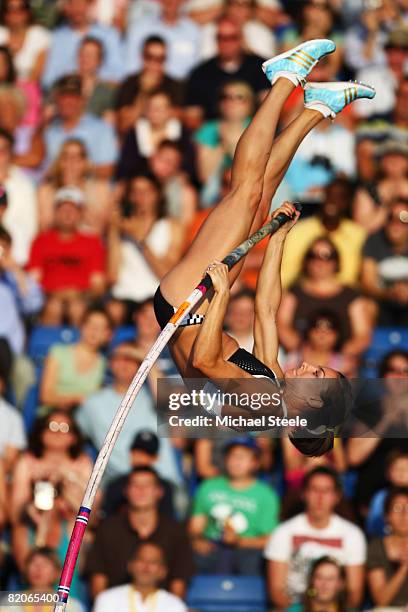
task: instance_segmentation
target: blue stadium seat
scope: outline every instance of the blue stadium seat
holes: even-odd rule
[[[36,326],[32,331],[29,339],[27,352],[36,367],[37,373],[41,370],[44,361],[52,345],[59,343],[70,344],[76,342],[79,338],[79,331],[77,328],[64,326]]]
[[[385,327],[383,328],[376,328],[374,331],[371,345],[363,356],[362,361],[361,376],[367,378],[375,378],[377,375],[377,369],[380,362],[386,353],[397,349],[408,350],[408,328],[391,328]]]
[[[187,597],[187,603],[190,608],[198,612],[267,612],[267,600],[265,583],[263,577],[252,576],[206,575],[197,575],[192,580]]]

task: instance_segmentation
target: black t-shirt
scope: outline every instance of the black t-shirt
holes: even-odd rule
[[[123,82],[122,82],[117,93],[116,100],[116,109],[119,109],[125,106],[129,106],[133,104],[137,96],[140,92],[140,73],[129,75]],[[181,106],[183,102],[183,84],[165,75],[160,83],[159,88],[168,92],[175,106]]]
[[[219,94],[222,87],[226,82],[233,80],[241,80],[246,82],[251,86],[255,93],[257,93],[270,87],[269,82],[261,69],[261,65],[264,60],[260,57],[255,55],[244,55],[242,62],[238,69],[233,72],[227,72],[220,67],[217,56],[199,65],[191,74],[187,84],[185,106],[199,106],[203,108],[206,120],[216,118],[218,114]]]
[[[141,538],[129,523],[127,511],[123,511],[102,521],[98,526],[94,542],[89,552],[86,563],[85,571],[86,575],[97,574],[105,574],[108,579],[108,588],[129,582],[127,566],[133,555],[137,546],[144,541],[154,542],[161,546],[164,552],[168,569],[167,583],[162,586],[166,587],[174,579],[188,580],[193,574],[192,550],[185,528],[179,523],[163,515],[159,515],[159,520],[156,530],[146,539]]]
[[[378,265],[378,271],[381,283],[385,287],[391,286],[393,283],[401,281],[408,281],[408,249],[404,252],[396,255],[392,246],[383,230],[368,237],[363,249],[363,256],[375,260]]]

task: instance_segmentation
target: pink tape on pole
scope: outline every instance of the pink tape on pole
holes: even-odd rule
[[[64,564],[58,589],[60,601],[66,602],[68,599],[70,587],[81,545],[88,522],[91,509],[81,506],[77,517],[71,537]]]

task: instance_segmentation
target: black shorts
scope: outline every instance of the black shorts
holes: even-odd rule
[[[164,297],[159,286],[154,296],[154,308],[156,319],[162,330],[172,317],[176,310]],[[197,325],[202,323],[204,319],[204,315],[196,314],[189,314],[181,321],[180,326],[184,326]]]

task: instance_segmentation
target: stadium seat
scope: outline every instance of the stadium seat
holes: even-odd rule
[[[79,331],[77,328],[64,326],[37,326],[32,330],[28,345],[28,354],[36,367],[37,373],[41,370],[44,361],[52,345],[59,343],[70,344],[76,342],[79,338]]]
[[[367,378],[374,378],[377,376],[378,366],[385,354],[396,349],[408,350],[408,328],[391,328],[385,327],[383,328],[376,328],[374,331],[371,345],[362,358],[361,376]]]
[[[195,612],[267,612],[267,600],[265,583],[263,577],[253,576],[205,575],[197,575],[192,580],[187,597],[187,605]]]

